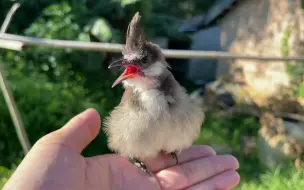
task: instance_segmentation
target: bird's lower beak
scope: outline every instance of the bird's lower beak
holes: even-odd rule
[[[114,83],[113,82],[112,88],[119,84],[123,81],[127,79],[132,77],[137,71],[138,70],[137,67],[130,65],[128,65],[123,73],[118,77]]]

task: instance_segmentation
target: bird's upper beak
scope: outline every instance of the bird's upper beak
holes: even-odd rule
[[[114,83],[113,82],[112,88],[119,84],[123,81],[133,76],[134,76],[134,75],[138,70],[139,69],[135,66],[131,64],[126,64],[128,65],[123,64],[123,61],[121,60],[117,60],[119,61],[116,61],[112,63],[107,67],[110,68],[111,68],[119,66],[124,66],[125,68],[124,72],[118,77]]]
[[[123,62],[124,60],[123,59],[119,59],[119,60],[112,62],[108,67],[109,69],[114,67],[123,66]]]

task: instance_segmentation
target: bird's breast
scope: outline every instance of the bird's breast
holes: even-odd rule
[[[139,112],[146,111],[152,118],[156,119],[159,118],[160,114],[164,113],[168,108],[168,100],[163,91],[159,90],[160,82],[159,80],[153,78],[147,77],[142,77],[144,78],[139,78],[129,79],[123,82],[124,83],[125,91],[124,95],[123,100],[124,101],[128,102],[128,106],[131,106],[131,109],[134,110],[141,111]],[[169,102],[173,102],[170,99]]]
[[[140,92],[128,89],[126,89],[123,99],[124,105],[128,107],[128,109],[133,110],[131,111],[145,113],[150,117],[153,119],[157,119],[162,115],[168,112],[169,110],[169,103],[172,102],[172,98],[168,97],[165,96],[163,92],[156,89],[151,89]]]
[[[139,95],[139,101],[144,109],[145,109],[150,116],[156,119],[160,117],[163,114],[168,111],[168,102],[166,98],[162,92],[156,89],[152,89],[141,92]]]

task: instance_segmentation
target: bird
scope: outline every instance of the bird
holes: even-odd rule
[[[109,114],[104,120],[104,131],[107,136],[108,144],[109,149],[127,158],[135,165],[152,176],[152,173],[142,161],[148,158],[154,158],[163,153],[170,155],[179,163],[178,157],[181,151],[191,146],[201,133],[201,127],[205,117],[204,112],[201,105],[191,98],[184,87],[180,85],[171,72],[171,67],[166,61],[164,54],[159,46],[146,39],[145,35],[140,23],[141,17],[137,11],[128,25],[126,36],[126,40],[122,50],[122,58],[109,64],[108,69],[119,67],[124,69],[123,73],[113,83],[112,88],[120,84],[123,85],[124,91],[120,102]]]

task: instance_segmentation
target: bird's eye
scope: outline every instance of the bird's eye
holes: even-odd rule
[[[146,56],[142,58],[141,61],[143,63],[147,63],[148,61],[148,57]]]

